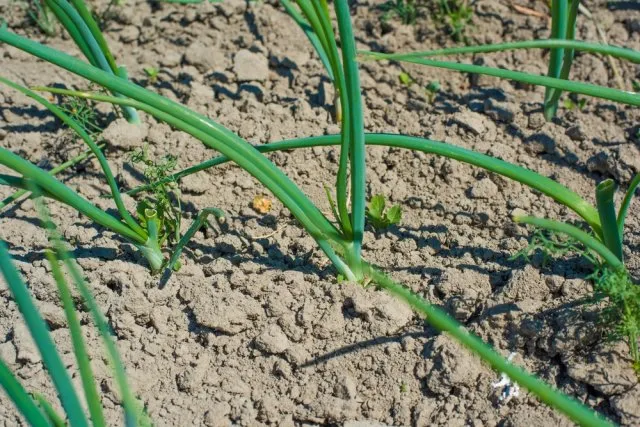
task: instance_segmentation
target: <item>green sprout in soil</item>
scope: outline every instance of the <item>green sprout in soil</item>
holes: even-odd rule
[[[429,83],[429,84],[425,86],[425,93],[426,93],[430,103],[433,103],[434,100],[441,88],[440,82],[438,80],[434,80]]]
[[[40,29],[43,33],[51,37],[56,35],[56,20],[54,15],[49,7],[44,0],[15,0],[16,3],[22,7],[27,13],[29,17]]]
[[[466,31],[473,18],[473,10],[468,0],[439,0],[438,5],[438,9],[435,16],[436,20],[447,29],[456,42],[466,42]]]
[[[606,266],[599,265],[589,277],[594,282],[595,298],[604,300],[606,305],[602,313],[602,323],[613,332],[611,338],[616,339],[625,339],[629,347],[630,355],[635,372],[640,378],[640,353],[638,347],[638,340],[640,336],[640,286],[632,281],[631,275],[624,271],[614,271]]]
[[[405,72],[401,72],[398,76],[399,82],[403,85],[407,87],[409,87],[415,83],[415,81],[409,73]]]
[[[397,204],[386,210],[386,206],[385,195],[379,194],[372,197],[367,207],[366,214],[367,219],[371,226],[378,231],[382,231],[392,225],[397,225],[401,221],[402,215],[402,210],[401,205]]]
[[[430,103],[432,103],[440,90],[441,86],[439,80],[433,80],[424,87],[425,94],[427,97]],[[400,83],[408,88],[412,86],[417,83],[415,79],[407,72],[401,72],[398,77]]]
[[[574,254],[585,257],[594,264],[597,260],[592,257],[590,252],[583,247],[577,240],[570,238],[565,235],[542,229],[535,229],[531,235],[527,246],[512,256],[509,260],[515,260],[521,258],[530,263],[533,262],[535,255],[541,255],[542,259],[542,266],[547,267],[551,261],[557,258],[561,258],[569,254]]]
[[[423,6],[420,4],[420,0],[388,0],[377,8],[383,12],[381,19],[382,22],[387,22],[393,18],[397,17],[405,25],[411,25],[415,24],[420,10]]]
[[[166,242],[175,243],[180,239],[181,210],[179,186],[176,181],[169,181],[154,187],[149,191],[149,196],[140,201],[136,208],[139,220],[148,229],[150,224],[149,220],[153,219],[157,228],[158,242],[162,247]],[[133,165],[143,165],[143,174],[147,182],[156,182],[170,176],[177,164],[177,157],[172,155],[166,155],[158,160],[150,159],[147,144],[132,153],[130,159]]]
[[[582,111],[586,107],[587,101],[585,98],[579,98],[572,94],[564,99],[563,104],[566,109],[571,111],[575,110]]]
[[[143,69],[149,80],[149,83],[153,85],[153,84],[157,83],[159,74],[159,69],[155,67],[146,67]]]
[[[98,123],[98,116],[93,103],[89,100],[73,97],[64,97],[64,99],[60,106],[61,110],[69,115],[69,117],[79,124],[92,138],[96,139],[103,130]]]

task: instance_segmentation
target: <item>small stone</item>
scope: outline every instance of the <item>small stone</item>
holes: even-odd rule
[[[238,81],[263,81],[267,80],[269,71],[267,58],[261,54],[255,53],[245,49],[244,49],[237,52],[234,59],[234,68]]]
[[[228,259],[224,258],[215,258],[213,261],[207,264],[203,268],[204,272],[206,276],[211,276],[217,274],[223,274],[229,272],[233,270],[233,264]]]
[[[467,321],[474,313],[479,303],[491,293],[491,284],[487,275],[470,269],[461,270],[455,269],[449,269],[444,272],[439,281],[436,285],[436,289],[443,294],[446,304],[447,309],[460,321]]]
[[[216,3],[216,10],[226,18],[231,18],[232,16],[236,16],[243,13],[247,7],[245,2],[241,0],[231,0],[223,2]]]
[[[557,292],[562,289],[564,283],[566,279],[562,276],[556,275],[551,275],[553,276],[548,276],[545,278],[545,282],[550,291],[554,293]]]
[[[497,77],[495,77],[486,75],[476,74],[474,73],[469,76],[470,80],[472,86],[489,87],[499,87],[501,80]],[[478,56],[474,59],[473,64],[476,65],[484,66],[493,68],[497,68],[498,66],[495,59],[490,56],[486,55],[481,55],[483,56]]]
[[[379,317],[387,322],[388,328],[387,333],[395,333],[409,323],[413,317],[413,312],[408,306],[402,302],[395,299],[392,299],[385,304],[378,306],[376,311]]]
[[[541,277],[539,271],[530,265],[526,265],[523,270],[515,270],[511,277],[499,292],[499,295],[510,301],[519,301],[534,300],[545,301],[550,292],[548,287]]]
[[[140,34],[140,30],[135,26],[126,26],[120,33],[120,40],[125,43],[130,43],[137,40],[139,38]]]
[[[270,325],[257,337],[254,342],[257,349],[263,352],[271,354],[280,354],[286,351],[289,347],[290,343],[287,337],[279,326],[275,325]]]
[[[591,172],[598,172],[604,175],[613,175],[616,168],[615,164],[615,160],[610,155],[605,152],[601,152],[587,160],[587,169]]]
[[[17,355],[15,346],[10,342],[6,342],[1,344],[0,345],[0,360],[2,360],[6,363],[10,365],[15,364]]]
[[[432,392],[439,395],[448,396],[453,388],[471,388],[482,383],[482,377],[487,375],[487,370],[479,359],[474,356],[464,352],[462,346],[453,339],[446,335],[439,335],[435,340],[431,357],[433,361],[433,367],[427,375],[425,385]]]
[[[580,125],[576,125],[571,127],[566,130],[565,134],[574,141],[582,141],[586,140],[587,136],[586,134]]]
[[[340,375],[334,387],[334,396],[345,400],[354,399],[357,395],[357,385],[355,380],[349,375]]]
[[[452,118],[452,122],[456,123],[462,127],[469,131],[475,135],[479,135],[483,134],[486,130],[484,123],[486,119],[482,115],[478,113],[472,112],[464,112],[457,114]]]
[[[314,326],[314,335],[318,336],[319,338],[326,339],[337,333],[344,331],[345,324],[344,315],[339,307],[333,307],[328,309],[319,321]]]
[[[107,143],[113,146],[126,150],[131,150],[142,147],[145,140],[148,134],[148,127],[144,124],[129,124],[126,119],[120,118],[111,123],[103,132],[102,136]]]
[[[484,113],[496,121],[508,123],[513,122],[517,108],[517,106],[515,103],[507,102],[502,102],[496,101],[492,99],[486,99],[484,105]]]
[[[211,189],[211,184],[207,178],[201,176],[191,175],[182,178],[182,188],[184,188],[185,193],[195,194],[199,195],[204,193]]]
[[[617,149],[618,153],[618,157],[621,161],[624,164],[633,170],[635,173],[640,172],[640,151],[635,144],[621,144]]]
[[[272,371],[275,376],[287,379],[291,377],[292,373],[292,369],[290,364],[285,361],[281,359],[278,359],[274,364],[273,371]]]
[[[377,421],[364,420],[360,420],[358,421],[346,421],[343,425],[343,427],[392,427],[387,424],[382,423]]]
[[[417,405],[414,412],[415,416],[415,421],[414,425],[419,426],[425,426],[432,425],[431,420],[431,416],[438,406],[437,399],[423,398],[421,403]]]
[[[211,407],[204,415],[204,424],[208,427],[228,427],[231,423],[227,416],[231,413],[231,406],[226,402],[215,402]]]
[[[158,60],[160,65],[162,66],[171,68],[176,67],[181,64],[182,55],[174,50],[168,50],[162,53],[162,55],[158,55]]]
[[[220,252],[224,254],[234,254],[238,252],[243,248],[243,244],[239,237],[234,235],[229,234],[225,234],[215,239],[216,249]]]
[[[195,316],[196,322],[204,327],[210,328],[225,334],[234,335],[247,329],[251,326],[253,320],[263,313],[262,306],[252,298],[245,295],[237,291],[228,291],[224,292],[212,292],[211,298],[205,298],[194,301],[192,308]]]
[[[573,298],[583,297],[587,296],[593,292],[593,290],[589,282],[579,278],[573,278],[571,279],[567,279],[563,282],[561,290],[563,296],[569,296]]]
[[[228,62],[224,54],[215,47],[205,45],[201,42],[196,41],[188,47],[185,53],[185,62],[196,67],[201,73],[209,73],[215,71],[222,71],[226,69],[228,65]]]
[[[44,302],[40,304],[39,308],[43,318],[44,318],[52,329],[56,329],[62,327],[66,325],[66,318],[64,312],[62,308],[52,303],[48,302]]]
[[[19,362],[31,363],[35,363],[40,360],[40,356],[36,346],[25,324],[21,322],[18,322],[13,329],[14,336],[13,341],[17,351],[17,355],[16,357]]]
[[[640,406],[637,404],[640,400],[640,386],[636,385],[632,390],[620,395],[614,396],[610,399],[611,405],[616,413],[621,419],[621,425],[640,425]]]
[[[471,188],[470,193],[471,198],[476,199],[489,199],[495,197],[498,193],[498,188],[494,182],[490,178],[486,177],[482,179]]]
[[[545,125],[546,121],[543,114],[541,113],[533,113],[528,116],[528,128],[531,129],[536,130],[541,128]]]
[[[637,384],[637,377],[627,356],[628,350],[625,343],[622,341],[613,346],[609,343],[600,346],[591,353],[588,358],[582,359],[576,356],[576,359],[570,360],[566,363],[568,375],[575,380],[591,385],[596,390],[601,393],[608,395],[618,395],[626,392]]]
[[[553,153],[555,150],[555,142],[550,136],[545,133],[537,133],[527,138],[524,142],[526,151],[532,155],[536,155],[546,153]]]
[[[202,371],[197,369],[189,368],[189,369],[180,373],[176,377],[176,385],[179,391],[184,392],[191,392],[201,385],[202,381],[203,375]]]
[[[248,396],[251,392],[251,388],[243,379],[238,376],[232,377],[230,378],[225,378],[222,382],[220,388],[224,391],[233,394]]]

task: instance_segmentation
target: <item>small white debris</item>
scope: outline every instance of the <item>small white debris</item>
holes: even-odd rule
[[[492,383],[492,388],[502,388],[499,400],[505,404],[515,397],[519,397],[520,386],[516,383],[511,381],[507,374],[501,372],[501,377],[499,381],[495,383]],[[518,354],[513,352],[508,356],[507,360],[511,362],[513,358]]]

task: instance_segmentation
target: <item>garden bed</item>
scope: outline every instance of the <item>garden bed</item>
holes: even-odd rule
[[[524,391],[507,403],[500,402],[499,376],[447,336],[437,333],[407,307],[381,291],[336,282],[333,268],[285,208],[248,174],[229,164],[184,179],[181,183],[185,227],[202,207],[220,207],[228,214],[220,229],[198,233],[182,255],[182,268],[169,278],[153,276],[133,248],[64,206],[51,202],[52,215],[86,274],[99,303],[113,325],[130,380],[157,425],[433,425],[571,425],[569,421]],[[567,209],[515,182],[452,160],[397,149],[367,147],[369,194],[383,194],[403,207],[403,222],[382,232],[366,231],[364,256],[450,313],[505,356],[515,352],[514,362],[623,425],[640,425],[640,388],[624,342],[608,340],[595,304],[584,304],[593,293],[589,265],[577,256],[547,262],[535,255],[530,263],[512,257],[527,245],[530,229],[513,224],[511,215],[522,212],[559,219],[575,218]],[[221,4],[173,5],[131,0],[108,11],[105,34],[119,62],[126,65],[132,80],[207,115],[256,145],[288,138],[340,132],[333,119],[333,89],[304,34],[276,3],[226,1]],[[528,167],[593,200],[594,184],[612,177],[624,187],[640,169],[640,110],[590,98],[563,105],[556,120],[546,123],[542,113],[543,89],[424,67],[365,61],[361,66],[366,131],[411,134],[452,143]],[[31,201],[24,201],[0,214],[0,239],[7,241],[70,365],[74,361],[62,311],[43,251],[47,241]],[[85,149],[56,120],[25,97],[2,86],[0,90],[0,144],[42,166],[59,164]],[[179,170],[216,155],[196,140],[144,115],[142,128],[115,119],[112,108],[99,108],[108,147],[106,154],[125,189],[142,184],[142,174],[131,165],[129,151],[147,144],[151,156],[177,155]],[[361,2],[352,10],[358,48],[399,52],[455,45],[426,9],[415,25],[381,23],[376,1]],[[473,24],[466,33],[472,44],[548,37],[549,20],[512,9],[511,1],[479,0],[473,6]],[[55,397],[35,349],[4,284],[0,289],[4,310],[0,311],[0,353],[27,387]],[[322,185],[335,183],[339,148],[316,148],[268,155],[326,212],[331,211]],[[640,12],[633,3],[586,2],[611,44],[640,49]],[[83,84],[79,79],[5,45],[0,45],[1,75],[26,85]],[[104,209],[114,209],[112,202],[101,197],[108,189],[95,162],[86,162],[61,176],[67,184]],[[475,62],[542,74],[547,70],[546,50],[477,55]],[[583,54],[576,58],[571,78],[596,84],[616,86],[611,66],[605,58]],[[66,37],[44,37],[12,4],[1,10],[11,28],[69,53],[78,51]],[[638,200],[630,208],[625,254],[631,275],[640,276]],[[92,363],[104,392],[113,399],[104,401],[111,424],[121,416],[104,358],[96,351]],[[581,40],[599,40],[594,22],[580,15],[577,34]],[[636,66],[616,61],[620,80],[628,87],[640,74]],[[6,425],[15,425],[18,416],[4,394],[0,399],[0,417]],[[263,193],[274,202],[266,215],[251,208],[254,197]],[[523,0],[520,4],[546,14],[545,2]],[[433,99],[423,88],[436,79],[442,86]],[[98,348],[99,337],[88,327],[89,347]],[[416,83],[406,86],[398,77],[407,72]],[[144,68],[160,70],[154,83]],[[0,199],[11,193],[0,187]]]

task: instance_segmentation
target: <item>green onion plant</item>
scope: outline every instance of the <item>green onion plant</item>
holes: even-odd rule
[[[11,196],[1,204],[4,205],[28,192],[29,186],[35,184],[39,186],[44,194],[70,206],[136,245],[148,261],[152,270],[159,270],[164,261],[157,232],[158,221],[156,212],[152,209],[146,209],[146,216],[141,218],[143,225],[133,217],[126,208],[120,191],[107,160],[101,149],[83,126],[73,119],[59,107],[53,104],[43,97],[32,91],[4,78],[0,77],[0,82],[30,97],[45,107],[80,136],[83,141],[88,147],[91,154],[97,158],[103,173],[108,184],[120,218],[115,217],[92,204],[58,180],[54,176],[4,148],[0,146],[0,163],[21,175],[21,178],[0,174],[0,184],[10,185],[21,189],[18,193]]]
[[[99,27],[92,14],[82,0],[44,0],[46,6],[50,9],[89,62],[93,65],[122,78],[127,78],[126,68],[118,66]],[[139,118],[137,112],[129,107],[124,107],[122,112],[125,118],[131,123],[139,123]]]
[[[338,273],[350,281],[383,289],[408,304],[436,328],[449,334],[494,368],[527,389],[545,403],[557,409],[581,425],[604,426],[610,423],[583,405],[515,366],[444,312],[384,273],[383,269],[368,262],[362,257],[362,243],[366,212],[365,145],[388,146],[420,151],[461,161],[507,177],[541,192],[569,208],[586,223],[591,235],[575,227],[549,220],[524,217],[516,220],[567,233],[579,240],[600,257],[603,263],[616,272],[625,272],[621,252],[621,229],[633,191],[629,192],[618,214],[612,213],[612,197],[614,186],[606,182],[598,186],[598,202],[594,207],[577,194],[553,180],[516,165],[453,145],[412,136],[365,133],[356,49],[347,0],[335,0],[334,7],[338,31],[337,37],[327,0],[283,0],[283,5],[311,41],[336,88],[336,115],[341,125],[341,134],[287,140],[254,146],[213,120],[182,105],[136,85],[92,63],[86,63],[64,53],[14,34],[5,28],[0,30],[0,42],[6,43],[82,77],[116,95],[51,88],[36,89],[108,103],[142,111],[196,138],[221,155],[131,191],[134,195],[231,160],[257,179],[283,203],[318,244]],[[487,74],[570,92],[583,94],[632,105],[640,105],[640,95],[573,81],[557,76],[539,76],[518,72],[429,59],[430,56],[523,48],[573,49],[612,55],[638,62],[640,54],[630,50],[564,39],[448,49],[438,51],[396,55],[360,51],[361,59],[405,61],[466,72]],[[266,152],[337,144],[340,150],[335,190],[334,219],[329,218],[279,169],[265,156]],[[22,187],[34,182],[41,187],[43,195],[65,203],[99,223],[139,245],[147,239],[159,239],[158,223],[149,211],[144,225],[134,224],[122,211],[120,218],[98,216],[88,203],[63,185],[16,155],[4,150],[0,160],[21,176],[0,176],[0,183]],[[177,246],[179,250],[204,222],[208,213],[220,218],[224,215],[219,210],[204,210]],[[175,267],[180,253],[177,249],[173,254],[167,266]],[[328,189],[329,200],[334,198]]]
[[[46,254],[64,311],[81,382],[81,391],[74,387],[55,343],[33,297],[13,263],[6,244],[0,240],[0,271],[23,318],[40,354],[44,366],[51,379],[65,416],[57,411],[52,403],[39,393],[29,393],[6,362],[0,358],[0,385],[29,425],[41,427],[86,426],[107,426],[99,389],[95,379],[80,322],[78,308],[72,297],[71,287],[66,277],[71,277],[73,283],[96,326],[107,351],[107,359],[113,370],[116,383],[122,402],[124,420],[127,426],[151,425],[149,419],[132,393],[108,323],[97,304],[75,261],[67,251],[55,227],[49,218],[47,208],[38,196],[36,203],[51,245]],[[35,184],[28,189],[39,196],[40,191]],[[88,415],[83,405],[84,400],[88,409]]]

